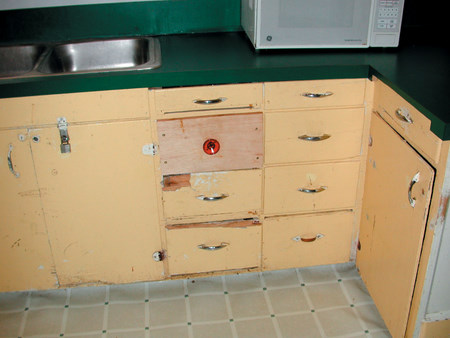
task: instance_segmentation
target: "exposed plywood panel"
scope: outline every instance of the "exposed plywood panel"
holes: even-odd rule
[[[161,164],[161,170],[164,175],[199,172],[240,169],[261,168],[263,161],[263,118],[261,113],[254,114],[244,114],[168,120],[161,120],[157,122]],[[208,147],[208,140],[213,143]]]

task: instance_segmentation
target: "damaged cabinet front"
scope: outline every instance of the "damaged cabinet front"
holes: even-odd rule
[[[163,278],[163,264],[154,260],[152,256],[161,249],[153,157],[144,150],[152,141],[148,109],[148,91],[144,89],[56,95],[52,96],[22,98],[15,106],[29,107],[29,119],[19,122],[26,127],[22,130],[0,131],[5,155],[1,157],[2,183],[2,215],[9,225],[2,224],[1,231],[5,232],[1,268],[5,269],[2,290],[44,289],[48,288],[130,282]],[[3,99],[2,103],[8,108],[8,101]]]

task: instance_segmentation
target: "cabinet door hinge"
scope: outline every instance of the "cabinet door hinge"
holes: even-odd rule
[[[142,152],[144,155],[148,155],[155,156],[157,153],[157,149],[158,149],[157,145],[152,143],[153,144],[147,144],[142,147]]]
[[[71,151],[71,146],[69,142],[70,140],[68,132],[68,125],[67,121],[65,117],[59,117],[57,120],[57,126],[59,130],[61,143],[60,146],[61,153],[70,153]]]

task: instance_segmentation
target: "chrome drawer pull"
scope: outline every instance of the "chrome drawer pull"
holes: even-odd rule
[[[12,161],[12,152],[13,148],[12,144],[9,144],[9,148],[7,156],[8,167],[11,173],[17,178],[21,177],[20,176],[20,173],[14,170],[14,167]]]
[[[296,242],[301,242],[299,241],[306,242],[313,242],[324,237],[325,235],[319,233],[315,236],[311,237],[304,237],[298,236],[291,238]]]
[[[219,196],[210,196],[212,197],[201,195],[200,195],[195,198],[205,201],[216,201],[221,200],[230,196],[226,194],[222,194]]]
[[[413,123],[413,120],[410,115],[408,111],[406,110],[401,109],[403,108],[398,108],[395,112],[396,117],[401,121],[404,122],[411,124]]]
[[[328,134],[324,134],[321,136],[314,136],[304,135],[298,136],[298,140],[299,139],[306,141],[322,141],[330,138],[332,136]]]
[[[193,102],[197,104],[204,105],[218,104],[225,101],[228,98],[220,97],[219,98],[213,99],[208,99],[204,100],[202,99],[197,99],[193,101]]]
[[[328,97],[334,94],[335,93],[330,92],[326,91],[328,92],[320,93],[313,93],[307,92],[300,94],[303,96],[309,98],[321,98]]]
[[[307,193],[318,193],[326,190],[327,188],[326,186],[322,186],[318,188],[302,188],[296,189],[300,192]]]
[[[201,244],[197,246],[199,249],[211,251],[219,250],[223,248],[224,248],[229,245],[229,243],[223,242],[219,245],[209,245]]]
[[[412,207],[414,208],[416,203],[416,199],[412,197],[412,190],[415,183],[419,182],[420,176],[420,172],[416,173],[418,174],[415,174],[410,183],[408,191],[408,199],[411,206]]]

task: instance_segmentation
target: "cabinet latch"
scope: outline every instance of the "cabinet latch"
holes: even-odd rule
[[[61,143],[60,146],[61,153],[70,153],[71,151],[71,146],[69,142],[70,140],[68,132],[68,125],[67,121],[65,117],[59,117],[57,120],[57,126],[59,130]]]
[[[153,144],[147,144],[142,147],[142,153],[145,155],[155,156],[157,153],[157,145],[152,143]]]

